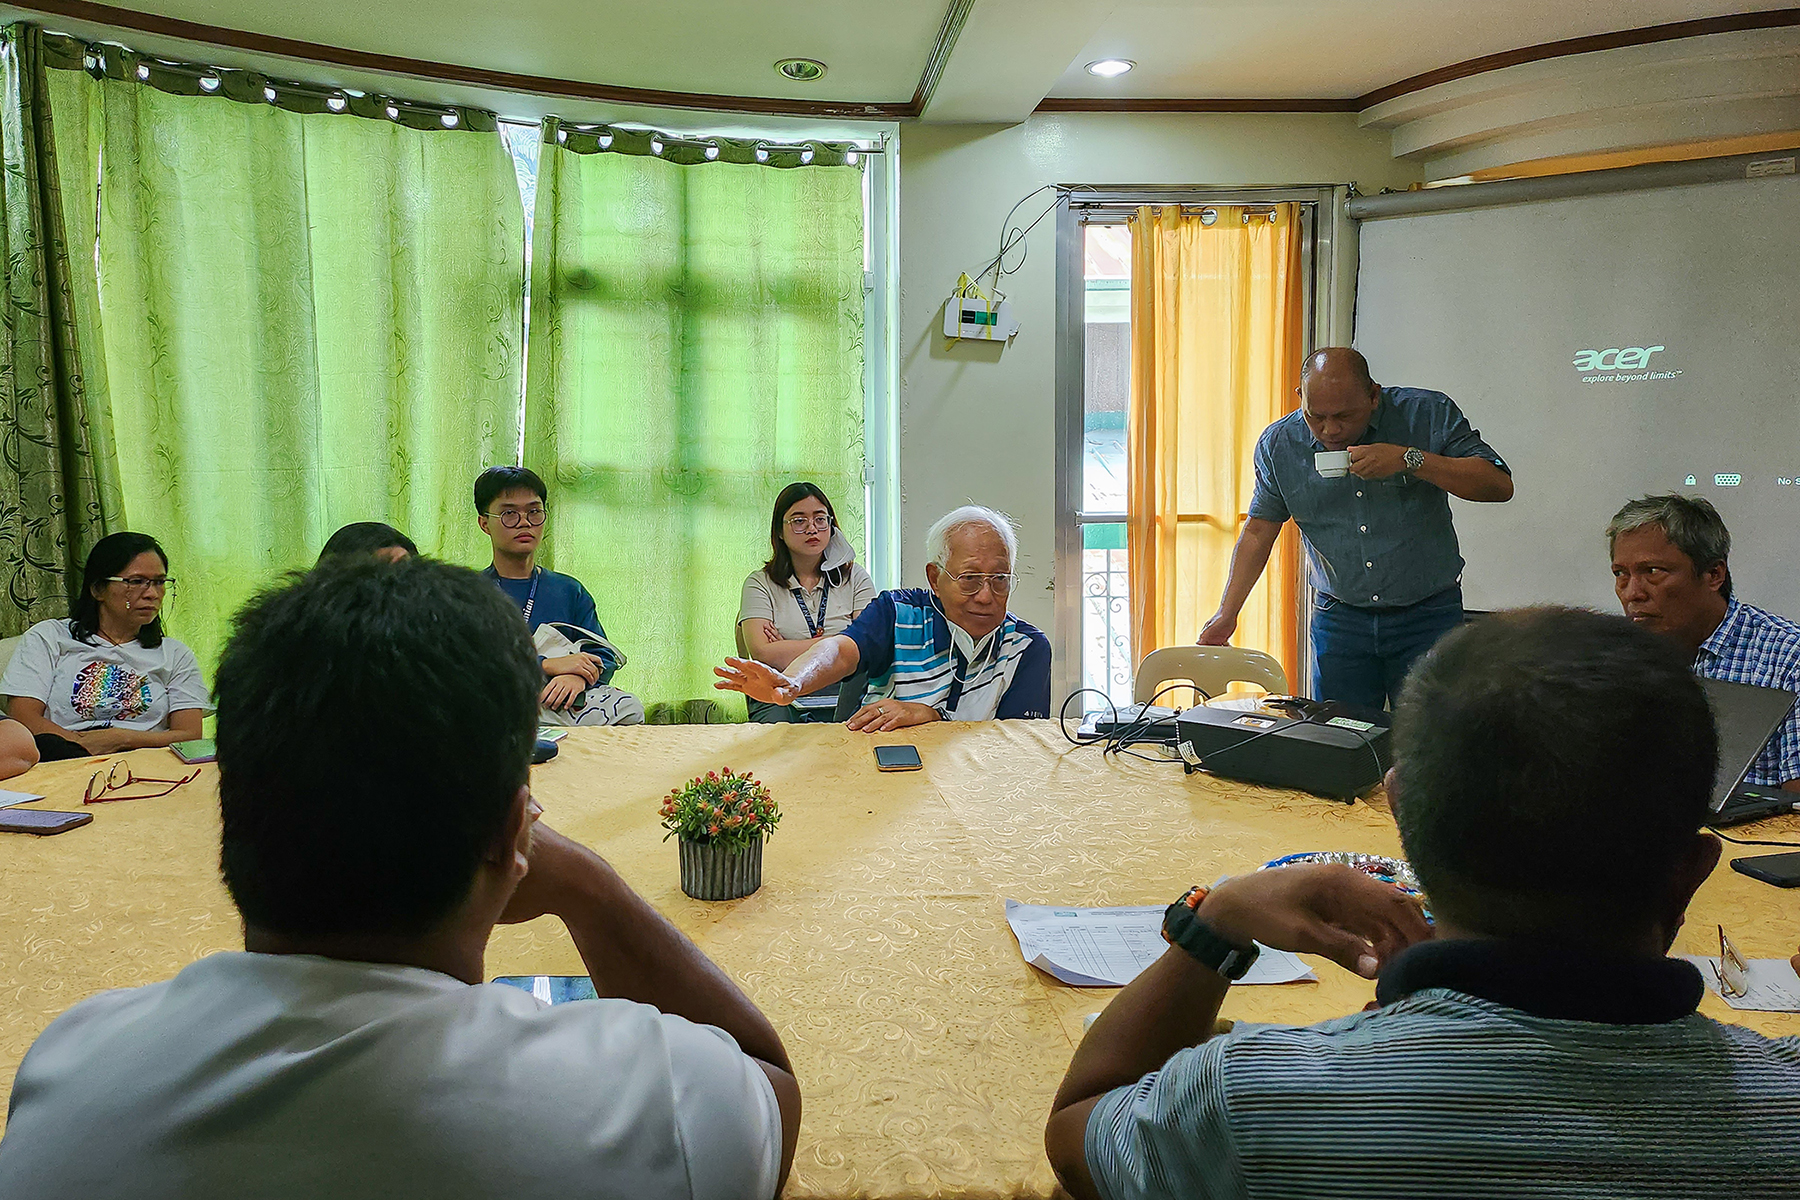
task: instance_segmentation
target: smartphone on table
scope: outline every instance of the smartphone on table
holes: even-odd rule
[[[1786,853],[1739,858],[1731,860],[1731,867],[1740,873],[1755,879],[1785,888],[1800,886],[1800,853]]]
[[[92,813],[14,808],[0,810],[0,832],[16,832],[47,836],[57,834],[92,822]]]
[[[173,743],[169,748],[183,763],[190,764],[210,763],[216,761],[216,746],[213,739],[195,739]]]
[[[873,748],[877,766],[879,771],[904,771],[922,769],[922,763],[917,747],[908,744],[880,745]]]

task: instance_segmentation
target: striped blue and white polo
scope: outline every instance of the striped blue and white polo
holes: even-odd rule
[[[1049,717],[1051,649],[1042,632],[1008,612],[1002,625],[989,638],[975,646],[972,662],[954,642],[948,623],[933,594],[926,588],[883,591],[865,607],[843,634],[857,643],[861,669],[868,671],[867,700],[894,699],[930,705],[951,721]]]
[[[1715,1200],[1800,1196],[1800,1038],[1773,1039],[1696,1014],[1703,984],[1692,965],[1671,959],[1595,961],[1592,956],[1497,943],[1450,942],[1416,945],[1382,974],[1378,1009],[1302,1028],[1246,1025],[1177,1054],[1160,1071],[1101,1097],[1085,1130],[1088,1168],[1107,1200],[1362,1197],[1396,1199],[1699,1197]]]

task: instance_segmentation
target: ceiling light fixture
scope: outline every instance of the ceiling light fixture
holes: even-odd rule
[[[826,65],[816,60],[801,58],[792,58],[779,61],[774,66],[778,73],[790,80],[800,82],[813,82],[823,77],[827,71]]]
[[[1132,70],[1136,64],[1131,60],[1109,58],[1087,63],[1085,69],[1090,74],[1105,78],[1115,78]]]

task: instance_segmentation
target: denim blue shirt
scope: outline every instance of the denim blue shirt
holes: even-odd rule
[[[1345,603],[1361,607],[1388,608],[1412,605],[1458,584],[1463,564],[1446,491],[1404,472],[1380,481],[1354,477],[1324,478],[1315,471],[1314,454],[1325,449],[1313,436],[1299,410],[1271,424],[1260,437],[1254,453],[1255,487],[1247,515],[1281,524],[1292,516],[1302,533],[1312,587]],[[1448,395],[1427,389],[1383,387],[1370,425],[1356,444],[1391,443],[1450,458],[1482,457],[1511,474],[1508,465],[1479,435]]]

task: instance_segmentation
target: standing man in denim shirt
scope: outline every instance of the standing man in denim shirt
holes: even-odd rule
[[[1463,620],[1460,552],[1448,502],[1449,495],[1476,502],[1504,502],[1514,495],[1510,467],[1483,440],[1449,396],[1430,390],[1376,385],[1360,352],[1335,346],[1312,353],[1302,369],[1299,410],[1270,425],[1260,437],[1254,454],[1255,488],[1219,609],[1200,632],[1199,644],[1225,645],[1236,628],[1238,614],[1266,565],[1282,526],[1291,516],[1300,528],[1316,598],[1311,624],[1314,696],[1377,708],[1395,699],[1412,662]],[[1349,451],[1348,473],[1337,478],[1321,475],[1316,453]]]

